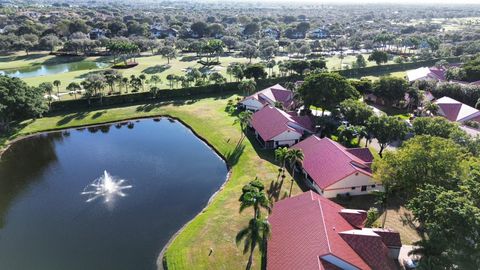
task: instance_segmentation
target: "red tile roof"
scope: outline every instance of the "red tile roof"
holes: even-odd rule
[[[364,227],[367,216],[367,212],[363,210],[359,210],[343,209],[340,213],[341,216],[346,220],[354,227],[359,229]]]
[[[435,102],[439,107],[439,114],[444,116],[446,118],[451,121],[457,121],[462,122],[480,117],[480,111],[472,107],[462,103],[454,99],[445,96],[435,101]]]
[[[293,269],[312,270],[332,270],[341,269],[328,259],[334,257],[344,262],[360,269],[379,269],[373,267],[382,262],[387,266],[388,254],[383,253],[387,248],[383,243],[379,235],[371,233],[377,237],[379,241],[362,240],[366,245],[362,247],[367,251],[358,251],[354,249],[359,245],[354,244],[355,248],[351,246],[344,238],[341,232],[348,232],[356,229],[340,214],[343,209],[341,206],[313,192],[309,191],[295,197],[289,198],[275,203],[269,219],[271,226],[271,235],[267,248],[267,270],[289,270]],[[370,252],[380,258],[363,257],[357,252],[365,253]],[[394,269],[386,267],[381,270]]]
[[[383,243],[382,238],[371,230],[364,229],[362,230],[352,230],[344,232],[339,233],[342,238],[347,242],[349,246],[353,248],[358,255],[367,262],[373,270],[379,270],[396,269],[396,268],[392,260],[388,257],[389,251],[386,245]]]
[[[382,240],[387,247],[401,247],[402,245],[399,233],[389,229],[373,228],[372,230],[382,238]]]
[[[301,135],[303,134],[305,130],[312,132],[313,126],[311,119],[307,116],[296,116],[287,113],[278,108],[267,105],[265,107],[253,114],[251,122],[252,127],[256,130],[264,141],[268,141],[272,139],[276,136],[284,132],[295,132]]]
[[[322,190],[354,173],[359,172],[370,176],[371,172],[370,165],[373,160],[373,156],[367,148],[348,149],[328,138],[321,139],[315,136],[311,136],[292,147],[303,151],[304,157],[302,166],[309,175]]]
[[[252,95],[245,98],[244,100],[252,98],[256,99],[265,105],[274,105],[276,101],[282,103],[285,108],[289,109],[293,104],[293,92],[285,88],[279,84],[269,87],[258,92]]]

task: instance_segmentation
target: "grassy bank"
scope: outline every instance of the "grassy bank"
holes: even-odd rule
[[[258,176],[264,182],[267,187],[276,183],[277,167],[272,162],[272,152],[255,148],[247,138],[241,147],[236,147],[241,135],[238,125],[233,125],[234,117],[229,115],[224,111],[228,99],[233,97],[223,97],[221,98],[209,98],[196,101],[186,101],[170,103],[140,105],[59,115],[24,122],[11,138],[43,131],[123,120],[128,118],[153,116],[158,115],[169,115],[179,118],[193,128],[195,132],[212,144],[219,152],[227,158],[232,166],[230,179],[221,191],[217,195],[206,210],[196,217],[178,236],[167,250],[165,255],[169,269],[241,269],[245,267],[247,256],[242,254],[241,249],[236,247],[234,240],[236,233],[247,224],[251,213],[247,210],[243,215],[238,213],[238,198],[241,193],[242,186]],[[278,190],[272,188],[268,191],[278,191],[282,198],[288,190],[290,185],[290,178],[288,177]],[[260,269],[260,257],[257,252],[254,269]],[[293,188],[294,195],[301,192],[299,187],[295,184]],[[210,249],[214,250],[209,257]]]

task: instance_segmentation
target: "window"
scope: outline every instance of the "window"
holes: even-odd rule
[[[355,187],[350,188],[353,190],[354,190],[357,188]]]
[[[375,188],[376,187],[375,183],[374,185],[371,185],[371,188]]]
[[[367,187],[368,186],[362,186],[361,189],[361,191],[366,191]]]

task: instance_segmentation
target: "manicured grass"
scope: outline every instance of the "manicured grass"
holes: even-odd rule
[[[236,246],[234,239],[237,232],[248,223],[253,211],[247,210],[242,214],[238,213],[239,204],[238,199],[241,193],[242,186],[257,177],[263,181],[267,187],[276,182],[278,167],[272,163],[273,157],[272,152],[255,148],[256,142],[245,139],[242,147],[236,147],[241,137],[241,133],[238,126],[233,124],[235,117],[229,115],[224,111],[228,100],[235,97],[221,97],[190,101],[169,103],[138,105],[119,108],[105,109],[53,116],[23,122],[21,127],[12,138],[16,136],[30,134],[46,130],[59,129],[91,124],[97,124],[135,117],[143,117],[161,115],[170,115],[179,118],[192,127],[194,131],[204,138],[226,157],[234,156],[229,160],[232,166],[230,179],[207,208],[184,228],[165,253],[169,269],[241,269],[245,267],[248,257],[242,253],[242,249]],[[290,186],[290,176],[288,176],[280,187],[280,197],[285,196]],[[254,269],[260,269],[260,255],[258,250],[255,257]],[[299,187],[294,183],[292,194],[297,194],[301,192]],[[235,154],[239,154],[238,160],[234,158]],[[214,250],[209,257],[210,249]]]

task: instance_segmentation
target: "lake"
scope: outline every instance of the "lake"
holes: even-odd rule
[[[17,270],[33,269],[38,270],[109,270],[156,269],[156,260],[161,250],[175,233],[204,208],[210,198],[226,180],[227,168],[223,160],[190,130],[179,122],[168,118],[159,118],[81,129],[74,129],[55,133],[43,134],[16,142],[4,154],[0,161],[0,269]],[[98,188],[105,170],[119,189],[108,188],[102,189]],[[113,191],[107,197],[104,191]]]
[[[35,65],[30,67],[26,67],[17,69],[11,69],[0,71],[0,75],[8,75],[12,77],[23,78],[27,78],[58,74],[70,72],[75,71],[88,70],[104,68],[108,67],[110,65],[108,63],[87,61],[81,61],[77,62],[65,63],[60,64],[44,65]]]

